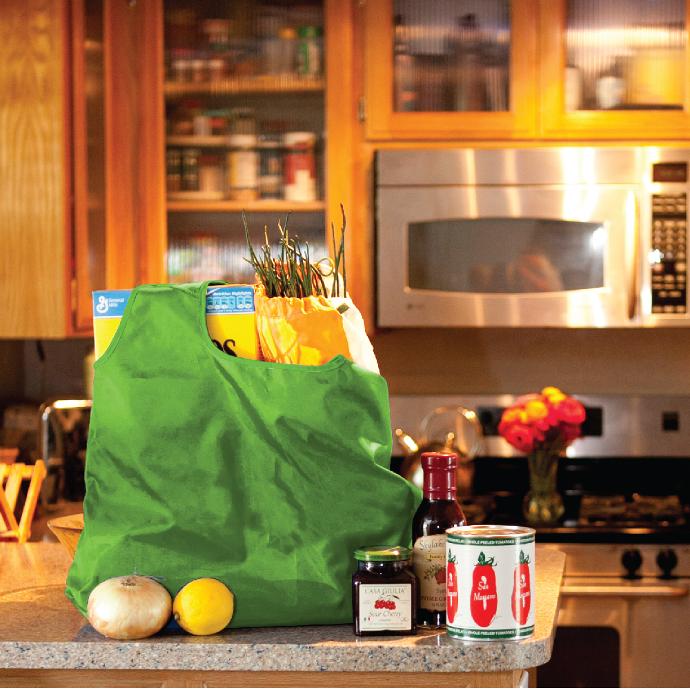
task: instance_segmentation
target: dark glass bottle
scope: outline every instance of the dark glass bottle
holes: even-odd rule
[[[355,636],[411,635],[416,633],[416,616],[417,584],[415,576],[410,567],[411,550],[406,547],[373,546],[360,548],[355,551],[355,558],[359,564],[352,578],[353,624]]]
[[[455,453],[431,452],[422,454],[421,460],[424,476],[424,498],[413,519],[412,531],[413,551],[413,568],[418,581],[417,623],[422,626],[431,627],[443,627],[446,621],[446,529],[466,524],[465,517],[456,497],[456,473],[459,459]]]

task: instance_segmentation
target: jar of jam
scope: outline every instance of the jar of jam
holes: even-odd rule
[[[417,581],[410,567],[411,549],[400,546],[373,546],[356,549],[353,555],[359,564],[352,578],[353,614],[354,635],[361,636],[394,635],[411,635],[416,633],[416,615]]]

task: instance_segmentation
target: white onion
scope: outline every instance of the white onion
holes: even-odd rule
[[[170,618],[172,605],[170,594],[163,586],[151,578],[142,576],[132,575],[111,578],[102,582],[93,589],[88,600],[88,620],[97,631],[106,637],[123,640],[138,639],[148,637],[158,632]]]

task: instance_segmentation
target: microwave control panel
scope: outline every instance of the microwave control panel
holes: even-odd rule
[[[652,201],[651,283],[652,301],[652,313],[661,314],[676,314],[687,313],[687,193],[670,194],[653,194]]]

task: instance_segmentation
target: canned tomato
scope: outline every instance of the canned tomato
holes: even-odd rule
[[[467,640],[515,639],[530,636],[534,630],[535,530],[528,527],[492,525],[474,525],[447,529],[446,610],[447,632],[449,636]]]

